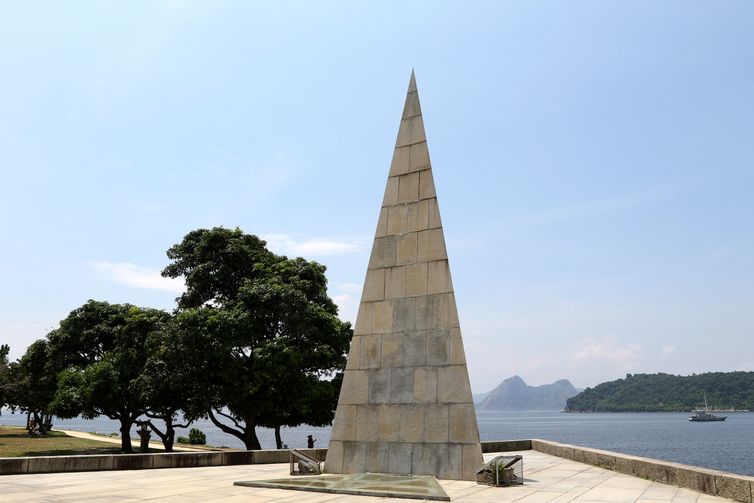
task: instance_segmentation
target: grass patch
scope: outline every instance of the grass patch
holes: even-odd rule
[[[52,431],[43,437],[29,436],[25,428],[4,427],[0,425],[0,457],[41,456],[94,454],[113,454],[121,452],[117,444],[94,440],[75,438],[58,431]]]

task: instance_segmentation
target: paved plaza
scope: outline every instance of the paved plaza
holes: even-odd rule
[[[372,502],[381,501],[406,502],[413,500],[343,495],[273,489],[262,489],[234,486],[235,481],[288,477],[289,464],[270,464],[191,468],[46,474],[0,476],[0,499],[3,503],[20,502],[29,503],[52,502],[201,502],[214,503],[285,502],[308,503],[333,502]],[[487,487],[469,481],[441,480],[440,484],[452,501],[462,503],[503,502],[540,503],[591,502],[626,503],[707,503],[732,501],[660,483],[649,481],[530,450],[517,453],[524,456],[525,486],[500,488]],[[485,454],[485,460],[490,459],[497,454]]]

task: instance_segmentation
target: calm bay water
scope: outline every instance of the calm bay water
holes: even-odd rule
[[[694,423],[687,420],[689,413],[598,413],[568,414],[553,411],[477,412],[481,441],[536,438],[648,457],[754,476],[754,413],[727,413],[728,418],[725,422],[705,423]],[[316,447],[326,447],[329,440],[330,428],[303,427],[283,428],[282,433],[283,442],[292,447],[306,446],[306,436],[310,434],[317,440]],[[107,419],[87,420],[75,419],[55,422],[56,428],[105,433],[118,432],[118,423]],[[208,443],[212,445],[243,448],[239,440],[220,431],[210,421],[200,421],[191,425],[206,433]],[[263,448],[274,448],[274,430],[259,428],[258,433]],[[3,411],[0,424],[19,426],[25,424],[25,416],[15,415]],[[184,429],[177,434],[187,436]]]

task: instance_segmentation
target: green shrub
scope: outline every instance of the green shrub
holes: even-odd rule
[[[184,436],[178,436],[176,441],[180,444],[189,444],[189,438]]]
[[[195,445],[202,445],[206,444],[206,435],[200,430],[196,428],[192,428],[189,432],[189,443]]]

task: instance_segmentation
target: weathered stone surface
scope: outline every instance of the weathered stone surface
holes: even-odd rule
[[[741,502],[751,503],[752,499],[752,495],[751,482],[741,477],[736,477],[724,474],[715,475],[716,495],[721,497],[735,500]]]
[[[26,473],[28,469],[28,458],[0,458],[0,475],[13,474],[17,474]]]
[[[153,468],[153,460],[154,456],[147,454],[121,454],[113,457],[113,470],[122,470],[145,469]],[[219,464],[223,464],[222,453],[219,454],[220,460]]]
[[[325,471],[350,473],[367,470],[401,474],[432,474],[443,478],[475,480],[475,471],[482,463],[481,451],[443,231],[417,89],[412,76],[389,173],[345,373],[331,438],[335,449],[326,462]]]
[[[67,472],[82,471],[92,471],[111,470],[113,467],[113,455],[89,455],[87,456],[57,456],[31,457],[27,459],[27,473]]]

